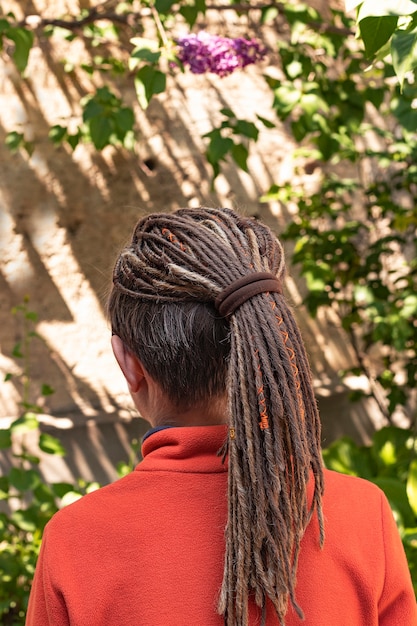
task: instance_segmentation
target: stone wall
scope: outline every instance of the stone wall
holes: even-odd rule
[[[134,153],[110,147],[99,153],[87,146],[78,146],[74,152],[66,147],[54,147],[47,135],[50,124],[73,125],[80,117],[79,99],[92,89],[92,78],[65,73],[61,59],[86,60],[89,53],[80,42],[62,44],[52,38],[34,46],[25,78],[20,77],[4,54],[0,65],[0,378],[9,372],[15,376],[0,386],[0,413],[3,426],[20,414],[22,362],[12,356],[14,345],[25,335],[20,320],[9,311],[28,296],[28,306],[40,316],[35,328],[44,341],[33,340],[30,362],[31,400],[39,402],[38,387],[45,382],[56,390],[44,400],[43,428],[60,433],[70,452],[60,466],[45,459],[42,465],[47,476],[85,475],[105,482],[114,478],[114,463],[128,453],[129,439],[144,432],[144,421],[135,418],[125,384],[110,352],[109,329],[103,312],[111,269],[118,250],[125,243],[136,220],[145,213],[185,206],[206,205],[238,207],[244,214],[259,216],[278,233],[293,216],[288,208],[259,202],[259,197],[273,184],[298,178],[291,156],[293,145],[283,124],[272,130],[263,130],[249,160],[251,176],[228,164],[211,189],[211,173],[202,156],[205,146],[202,135],[218,123],[220,108],[231,107],[239,117],[256,121],[256,114],[271,118],[271,99],[260,70],[253,67],[225,78],[179,74],[144,113],[137,104],[131,83],[113,83],[127,103],[134,106],[137,123],[137,145]],[[340,385],[337,372],[353,363],[345,338],[335,320],[320,318],[313,322],[301,307],[303,287],[293,270],[287,281],[287,293],[294,303],[312,363],[322,415],[326,442],[345,432],[363,441],[382,419],[373,404],[350,405],[347,399],[349,389]],[[76,9],[76,2],[9,2],[2,3],[3,11],[53,15]],[[35,147],[31,156],[22,151],[12,155],[4,145],[7,132],[18,129]],[[219,30],[247,35],[250,26],[244,17],[229,17],[217,25]],[[10,460],[0,456],[0,467],[5,468]]]

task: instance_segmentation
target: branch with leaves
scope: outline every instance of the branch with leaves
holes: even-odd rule
[[[186,1],[157,0],[133,3],[105,2],[74,17],[36,18],[28,16],[18,24],[11,15],[0,18],[0,37],[23,76],[36,35],[39,39],[53,32],[70,40],[81,36],[93,59],[70,69],[72,73],[87,72],[94,79],[99,75],[101,85],[82,97],[79,125],[71,130],[60,123],[50,129],[49,137],[56,145],[65,144],[74,151],[81,142],[91,143],[97,151],[111,145],[133,150],[140,139],[132,107],[125,104],[113,79],[114,75],[134,87],[139,105],[145,112],[151,100],[166,91],[168,77],[174,80],[178,72],[209,73],[221,79],[235,71],[244,71],[248,64],[260,64],[271,96],[271,116],[245,120],[226,107],[218,112],[219,123],[205,134],[205,159],[214,183],[227,163],[251,175],[248,156],[261,131],[272,131],[283,121],[299,147],[305,168],[325,168],[342,163],[352,164],[360,171],[366,158],[374,161],[377,180],[361,185],[364,211],[362,224],[349,213],[360,183],[324,177],[319,195],[296,191],[291,184],[270,186],[261,200],[297,203],[298,215],[287,236],[297,241],[294,260],[300,264],[309,291],[305,302],[313,316],[320,307],[337,307],[339,318],[357,356],[358,370],[368,377],[377,396],[385,399],[379,405],[389,418],[402,405],[412,419],[406,396],[416,387],[416,338],[410,315],[415,315],[416,267],[405,258],[403,250],[415,246],[416,225],[415,170],[417,111],[414,107],[417,90],[415,78],[417,1],[378,0],[350,1],[349,9],[356,11],[356,19],[335,8],[327,19],[308,5],[292,2],[220,5]],[[240,28],[246,22],[240,18],[249,13],[260,37],[247,36],[231,37],[206,32],[200,28],[208,13],[238,11]],[[383,209],[384,220],[389,219],[388,239],[379,247],[367,236],[376,230],[372,216]],[[400,282],[386,281],[386,259],[402,258],[405,270]],[[11,149],[33,151],[22,131],[12,131],[6,141]],[[380,366],[375,377],[367,366],[369,354],[374,344],[380,347]],[[368,149],[364,140],[370,131],[385,145],[380,154]],[[409,199],[411,210],[395,202],[399,186]],[[353,253],[347,269],[337,256]],[[262,43],[263,29],[269,29],[269,50]],[[117,58],[111,50],[122,41],[126,42]],[[358,248],[358,238],[369,242],[369,248]],[[180,18],[186,34],[176,35]],[[278,64],[270,73],[271,58]],[[355,24],[361,38],[354,38]],[[302,245],[306,232],[310,240]],[[378,125],[372,112],[378,112]],[[330,211],[320,214],[321,206]]]
[[[356,23],[365,48],[366,55],[373,63],[386,59],[389,55],[392,59],[392,64],[402,90],[407,82],[407,74],[413,73],[417,67],[417,3],[412,0],[361,0],[346,0],[346,10],[356,9]]]

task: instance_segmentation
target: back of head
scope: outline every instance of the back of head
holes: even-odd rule
[[[269,597],[283,625],[289,599],[301,616],[295,597],[296,568],[301,540],[314,508],[318,511],[322,542],[323,528],[321,509],[323,478],[320,448],[320,425],[307,358],[298,328],[280,288],[253,295],[225,313],[218,303],[226,289],[244,276],[261,273],[272,274],[282,285],[285,269],[283,247],[270,230],[260,222],[242,217],[227,209],[179,209],[173,214],[153,214],[141,220],[135,228],[131,243],[121,252],[114,270],[114,284],[109,303],[109,314],[113,330],[139,359],[177,407],[186,408],[211,399],[227,390],[229,401],[229,511],[226,532],[226,549],[224,577],[218,606],[227,626],[247,624],[249,595],[263,608]],[[315,484],[311,508],[307,503],[307,484],[312,474]]]

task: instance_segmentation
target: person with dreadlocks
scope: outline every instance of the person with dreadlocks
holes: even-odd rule
[[[139,221],[130,243],[117,258],[108,308],[114,351],[137,409],[153,428],[143,437],[143,459],[132,473],[59,511],[46,527],[28,608],[27,626],[293,626],[416,626],[416,603],[404,551],[388,502],[378,487],[360,479],[337,474],[323,469],[320,444],[320,424],[306,352],[296,323],[283,293],[285,266],[282,246],[267,226],[226,209],[197,208],[150,215]]]

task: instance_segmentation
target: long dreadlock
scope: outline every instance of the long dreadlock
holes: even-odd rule
[[[246,626],[248,622],[248,598],[253,597],[265,617],[267,601],[271,602],[283,626],[289,601],[301,618],[302,612],[295,598],[296,574],[301,539],[315,509],[318,515],[321,545],[324,537],[321,501],[324,487],[320,447],[320,424],[307,357],[296,322],[281,293],[269,292],[256,295],[245,302],[226,320],[218,315],[213,305],[217,297],[228,285],[252,272],[269,272],[282,282],[285,270],[282,246],[269,229],[260,222],[242,217],[228,209],[179,209],[173,214],[153,214],[138,222],[131,243],[121,252],[114,269],[114,285],[109,302],[109,313],[113,330],[137,356],[178,406],[207,399],[227,389],[230,433],[227,449],[229,458],[228,513],[224,575],[219,600],[219,612],[224,616],[225,626]],[[310,506],[307,500],[307,484],[312,475],[314,480],[314,492]]]

